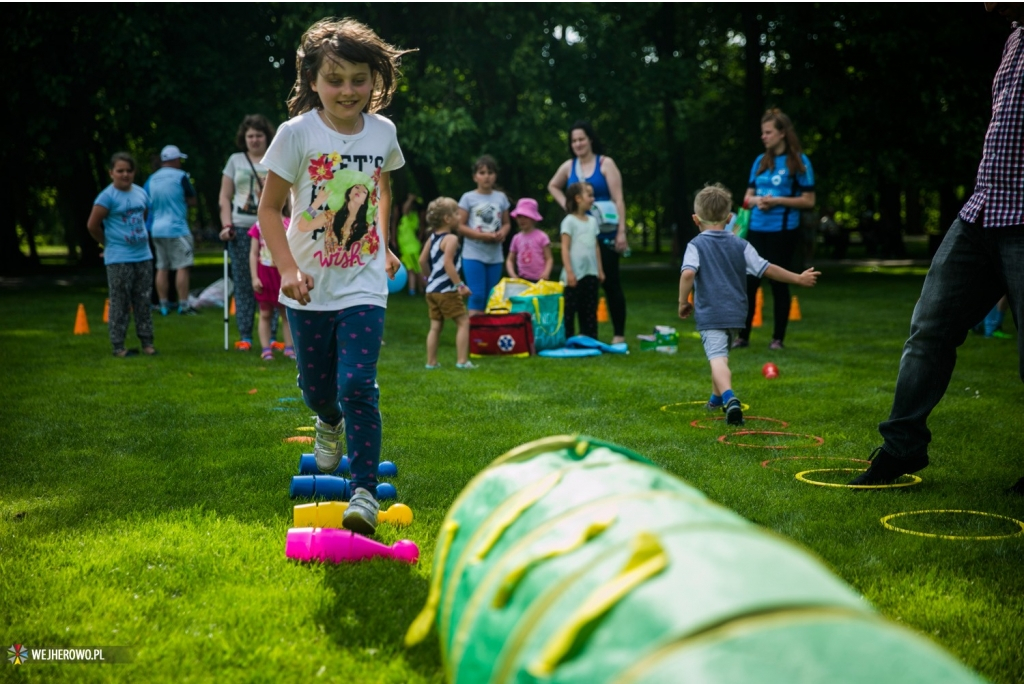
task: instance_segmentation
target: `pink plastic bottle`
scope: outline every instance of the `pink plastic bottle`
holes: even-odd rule
[[[390,547],[347,530],[316,528],[306,528],[293,528],[288,531],[286,542],[286,557],[303,561],[316,560],[337,563],[358,561],[375,557],[386,557],[414,564],[419,558],[419,550],[416,544],[409,540],[400,540]]]

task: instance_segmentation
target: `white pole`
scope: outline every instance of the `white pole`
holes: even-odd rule
[[[225,351],[229,351],[229,309],[228,286],[228,243],[224,242],[223,273],[223,305],[224,327],[224,347]]]

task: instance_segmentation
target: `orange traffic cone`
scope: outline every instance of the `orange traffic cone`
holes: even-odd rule
[[[235,299],[233,296],[230,301],[229,315],[233,316],[236,314],[236,310]]]
[[[74,328],[74,335],[85,335],[90,333],[84,304],[79,303]]]
[[[110,302],[108,298],[105,301],[102,320],[103,320],[103,323],[109,323],[109,306]]]
[[[792,295],[791,308],[789,314],[789,321],[800,321],[802,317],[797,297]]]
[[[609,315],[606,301],[606,297],[601,297],[599,301],[597,313],[597,319],[599,323],[605,323],[609,322]]]
[[[755,311],[751,326],[759,329],[763,324],[762,314],[763,302],[763,292],[761,288],[758,288],[756,293],[755,304]]]

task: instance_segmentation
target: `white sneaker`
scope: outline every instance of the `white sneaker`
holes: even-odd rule
[[[368,536],[374,535],[378,520],[379,504],[370,492],[363,488],[356,488],[343,515],[343,527],[357,533]]]
[[[467,361],[466,363],[457,363],[455,368],[462,369],[475,369],[480,367],[471,361]]]
[[[344,418],[340,421],[338,425],[333,427],[317,418],[315,428],[315,436],[314,454],[317,467],[322,473],[329,474],[334,472],[339,466],[342,454],[340,443],[341,437],[344,432]]]

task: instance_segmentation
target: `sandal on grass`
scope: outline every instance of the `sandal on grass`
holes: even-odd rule
[[[285,346],[283,349],[283,355],[292,360],[296,360],[296,356],[293,346]]]
[[[272,347],[266,347],[262,349],[261,355],[261,359],[268,361],[273,359]]]
[[[113,356],[119,358],[124,358],[137,356],[139,354],[139,350],[134,348],[124,349],[117,350],[113,352]]]
[[[246,340],[239,340],[234,343],[234,349],[241,351],[249,351],[252,346],[251,342]]]
[[[146,346],[141,349],[143,353],[148,356],[152,356],[157,355],[157,351],[155,347],[151,346]]]

